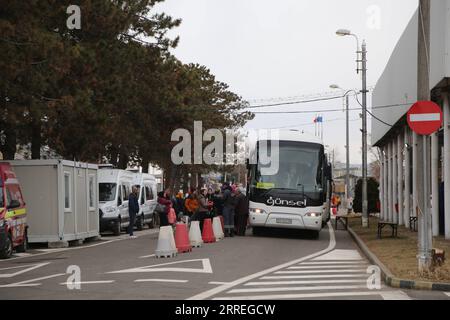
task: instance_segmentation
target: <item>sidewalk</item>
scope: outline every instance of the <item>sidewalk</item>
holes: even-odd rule
[[[442,237],[437,237],[433,239],[433,248],[443,249],[446,253],[446,261],[441,267],[437,267],[434,271],[424,275],[420,275],[417,270],[417,232],[410,231],[403,226],[398,226],[398,238],[390,238],[390,228],[383,229],[383,239],[377,239],[377,228],[378,218],[370,217],[369,229],[363,229],[359,218],[348,219],[349,227],[349,232],[363,251],[373,263],[379,265],[385,276],[386,283],[392,286],[405,288],[443,290],[450,290],[450,241],[446,240]],[[344,211],[340,210],[339,214],[344,215]]]

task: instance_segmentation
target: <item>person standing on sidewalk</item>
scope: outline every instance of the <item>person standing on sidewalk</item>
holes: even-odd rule
[[[159,205],[163,206],[164,210],[162,210],[158,212],[160,221],[160,227],[169,226],[168,216],[170,208],[172,207],[172,202],[168,199],[167,198],[167,193],[163,193],[162,191],[158,193],[158,196],[157,201]]]
[[[203,227],[204,221],[207,217],[209,212],[208,205],[207,192],[209,192],[205,189],[201,189],[197,199],[198,203],[198,207],[196,213],[192,216],[192,220],[196,220],[200,221],[200,228],[203,233]]]
[[[246,192],[245,188],[241,187],[237,187],[236,202],[236,206],[235,210],[236,218],[236,234],[239,236],[245,236],[249,213],[249,208],[248,199],[245,194]]]
[[[133,233],[136,216],[139,212],[138,193],[138,188],[135,186],[132,187],[132,192],[129,196],[129,206],[128,204],[129,210],[129,220],[128,233],[131,239],[132,238],[136,238]]]
[[[225,236],[228,237],[233,237],[234,235],[234,203],[234,198],[232,194],[232,189],[230,185],[226,182],[225,181],[223,188],[223,212],[224,222]]]

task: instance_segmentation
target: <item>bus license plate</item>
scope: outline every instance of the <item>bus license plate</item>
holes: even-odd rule
[[[278,224],[292,224],[292,219],[278,218],[276,220],[277,225]]]

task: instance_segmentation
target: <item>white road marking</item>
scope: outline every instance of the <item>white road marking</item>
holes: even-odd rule
[[[363,289],[367,289],[367,285],[349,285],[347,286],[344,285],[340,286],[318,286],[286,287],[282,287],[262,288],[240,289],[234,289],[227,292],[228,293],[251,293],[266,292],[289,291],[313,291],[318,290],[316,291],[323,290],[340,290]]]
[[[2,262],[11,261],[19,259],[22,259],[30,257],[34,257],[56,253],[68,251],[75,250],[85,249],[94,247],[109,244],[118,241],[126,240],[130,239],[128,237],[124,238],[117,237],[119,238],[114,238],[110,240],[90,245],[77,247],[62,248],[54,249],[38,249],[35,251],[40,251],[41,253],[32,254],[29,256],[18,256],[5,260],[0,260],[0,264]],[[156,233],[160,231],[157,230],[150,230],[152,231],[139,234],[135,234],[139,238],[145,236],[151,235]]]
[[[350,250],[336,249],[326,254],[316,258],[312,260],[315,261],[326,261],[333,260],[342,261],[355,260],[359,261],[363,259],[357,250]]]
[[[308,262],[304,262],[298,265],[310,265],[314,266],[319,265],[352,265],[367,264],[367,261],[365,260],[352,260],[348,261],[336,261],[332,262],[326,261],[318,261]]]
[[[173,262],[154,265],[140,267],[109,272],[107,273],[134,273],[157,272],[175,272],[198,273],[213,273],[209,258],[205,259],[200,259],[186,260]],[[202,262],[202,268],[188,268],[170,267],[166,266],[172,265],[193,262],[197,261]]]
[[[450,297],[450,292],[444,292],[444,294]]]
[[[322,298],[343,297],[347,297],[352,296],[350,297],[372,296],[376,296],[380,294],[380,292],[364,291],[357,292],[334,292],[336,293],[330,292],[318,293],[296,294],[290,294],[268,295],[246,296],[225,297],[221,297],[213,298],[213,300],[269,300],[292,299],[301,299]]]
[[[331,266],[296,266],[290,267],[287,269],[292,270],[308,270],[327,269],[335,270],[338,269],[360,269],[364,266],[360,265],[348,266],[349,265],[333,266],[329,265]],[[363,267],[369,267],[367,266],[369,265],[365,266]]]
[[[24,253],[14,253],[14,255],[12,256],[17,257],[28,257],[33,255],[30,253],[22,252]]]
[[[5,270],[18,269],[23,268],[27,268],[13,273],[0,274],[0,278],[9,278],[25,273],[44,266],[50,264],[50,262],[46,262],[48,263],[31,264],[29,265],[17,266],[13,267],[1,268],[0,271]]]
[[[43,284],[41,283],[32,283],[34,282],[47,279],[63,276],[68,274],[62,273],[58,274],[55,274],[43,277],[32,279],[15,283],[6,285],[1,285],[0,288],[22,287],[28,287],[39,286]]]
[[[146,258],[155,257],[155,254],[150,254],[152,255],[141,256],[138,258]]]
[[[277,274],[309,274],[334,273],[349,273],[360,272],[364,272],[367,270],[365,269],[347,269],[345,270],[311,270],[291,271],[279,271],[274,273]]]
[[[411,114],[409,115],[410,121],[411,122],[434,121],[440,121],[441,119],[441,114],[439,113],[424,113],[420,114]]]
[[[184,280],[166,279],[138,279],[133,281],[138,283],[141,282],[157,282],[174,283],[186,283],[190,280]]]
[[[216,285],[221,285],[228,284],[228,282],[220,282],[212,281],[207,284]]]
[[[345,283],[366,283],[367,280],[363,279],[362,280],[352,279],[342,280],[331,279],[327,280],[317,280],[295,281],[277,281],[265,282],[267,281],[261,282],[250,282],[245,284],[245,286],[254,286],[273,285],[279,285],[310,284],[324,284]]]
[[[367,278],[368,274],[364,273],[366,274],[349,274],[343,275],[339,274],[333,275],[305,275],[285,276],[270,276],[262,277],[261,279],[265,280],[269,280],[290,279],[308,279],[315,278],[313,279],[338,278]]]
[[[222,285],[191,297],[186,300],[201,300],[209,298],[212,296],[222,292],[228,290],[233,287],[249,281],[274,272],[302,262],[324,254],[334,249],[336,245],[336,242],[334,232],[330,222],[328,222],[328,227],[330,238],[329,244],[327,248],[318,252],[312,254],[305,257],[294,260],[274,267],[249,275],[228,283]]]
[[[101,281],[88,281],[72,282],[68,282],[60,283],[60,285],[66,285],[64,286],[71,285],[78,285],[95,284],[110,284],[115,282],[115,280],[105,280]]]
[[[380,291],[379,293],[383,298],[385,300],[412,300],[405,292],[398,290],[400,291]]]

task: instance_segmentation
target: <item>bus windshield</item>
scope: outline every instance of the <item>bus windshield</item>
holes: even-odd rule
[[[273,175],[262,175],[260,169],[266,166],[260,164],[255,167],[255,171],[252,178],[252,187],[259,189],[274,189],[289,190],[307,193],[308,192],[315,192],[322,191],[322,165],[321,161],[323,152],[322,146],[318,144],[300,142],[280,141],[278,153],[271,148],[271,144],[264,143],[258,144],[258,150],[259,154],[268,154],[271,158],[279,156],[279,169],[277,173]]]

